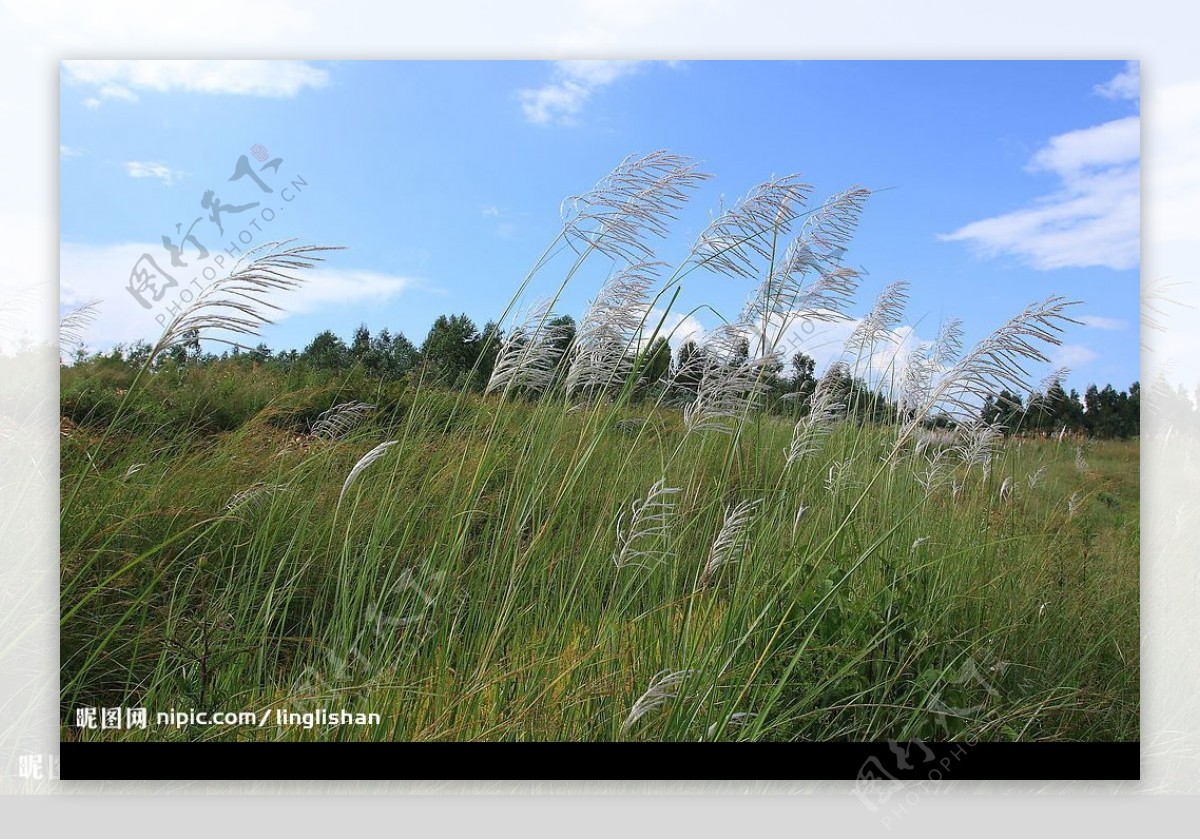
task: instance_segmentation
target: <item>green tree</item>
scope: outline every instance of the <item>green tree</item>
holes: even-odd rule
[[[1073,432],[1082,432],[1084,429],[1084,411],[1080,396],[1077,390],[1072,389],[1069,394],[1067,400],[1065,424],[1068,429]]]
[[[1123,426],[1126,437],[1140,437],[1140,382],[1136,381],[1130,385]]]
[[[145,363],[153,349],[151,345],[145,340],[137,340],[126,349],[124,355],[126,362],[135,368],[139,368]]]
[[[1099,433],[1098,424],[1101,412],[1099,390],[1095,384],[1090,384],[1085,390],[1083,401],[1084,405],[1084,428],[1088,435],[1095,435]]]
[[[342,339],[330,330],[325,330],[318,334],[303,351],[301,357],[306,363],[315,368],[325,370],[340,370],[346,366],[350,357],[350,352]]]
[[[366,364],[372,349],[372,341],[369,329],[364,322],[355,331],[350,346],[350,356],[353,362],[359,364]]]
[[[648,383],[656,383],[666,378],[670,374],[671,360],[671,350],[665,337],[659,336],[644,354],[640,366],[642,378]]]
[[[270,347],[264,342],[260,342],[251,353],[253,360],[259,363],[265,363],[271,360],[273,353]]]
[[[575,341],[577,333],[577,325],[575,319],[569,315],[562,315],[550,321],[549,326],[554,332],[553,343],[557,357],[556,366],[557,372],[556,381],[561,382],[568,372],[571,348]]]
[[[681,396],[686,397],[693,394],[698,390],[703,371],[704,357],[703,351],[693,340],[687,340],[682,343],[677,353],[672,375],[674,385],[681,392]]]
[[[1026,413],[1020,395],[1010,392],[1006,389],[1002,389],[996,396],[989,395],[985,398],[981,412],[981,420],[986,423],[996,425],[1004,429],[1008,434],[1023,430]]]
[[[199,338],[199,332],[196,328],[183,332],[181,340],[177,342],[167,351],[166,356],[180,366],[197,363],[201,358],[201,348]]]
[[[356,332],[350,350],[353,360],[371,374],[384,379],[393,379],[401,376],[413,367],[417,361],[417,350],[402,333],[397,333],[394,337],[386,327],[372,338],[364,324]]]
[[[797,412],[802,415],[808,414],[811,404],[811,399],[817,384],[817,379],[815,375],[815,359],[802,352],[796,352],[791,359],[792,374],[789,385],[792,394],[797,395],[792,397]]]
[[[489,321],[484,327],[479,336],[477,343],[477,352],[478,365],[476,379],[476,387],[485,387],[492,375],[498,356],[503,333],[495,322]]]
[[[448,316],[442,315],[435,320],[421,347],[420,353],[428,374],[436,380],[449,385],[463,384],[464,378],[468,375],[479,356],[481,337],[473,321],[465,314]]]

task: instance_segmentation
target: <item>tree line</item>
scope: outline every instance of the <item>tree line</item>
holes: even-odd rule
[[[1129,438],[1140,436],[1140,383],[1135,381],[1127,390],[1118,391],[1110,383],[1101,388],[1094,384],[1089,385],[1082,396],[1074,389],[1067,393],[1059,381],[1052,381],[1044,393],[1034,392],[1024,399],[1019,395],[1002,389],[998,395],[987,397],[981,410],[981,420],[1003,427],[1008,433],[1034,433],[1055,434],[1063,432],[1102,438]]]
[[[263,342],[249,351],[236,347],[220,355],[202,352],[198,334],[191,334],[160,358],[160,365],[185,366],[226,359],[287,369],[300,366],[333,374],[359,368],[368,374],[388,381],[416,375],[428,382],[483,391],[492,375],[503,335],[495,323],[490,321],[481,329],[465,314],[438,316],[419,347],[402,333],[384,329],[373,335],[364,323],[355,330],[349,343],[329,329],[319,333],[301,350],[274,351]],[[1127,391],[1090,385],[1082,395],[1053,381],[1044,393],[1035,392],[1027,397],[1005,390],[985,398],[978,418],[1011,434],[1065,432],[1104,438],[1138,437],[1140,426],[1140,383],[1134,382]],[[634,398],[679,403],[689,402],[700,385],[705,349],[692,340],[684,341],[674,354],[665,337],[658,337],[640,353],[637,366],[641,383]],[[764,410],[788,418],[805,416],[818,383],[814,358],[797,351],[787,367],[778,362],[765,368]],[[844,406],[849,419],[859,422],[892,422],[902,414],[897,402],[843,368],[836,367],[825,374],[836,402]],[[549,323],[555,328],[558,376],[566,378],[570,347],[575,339],[576,321],[567,314]],[[141,342],[117,348],[112,355],[136,364],[147,358],[151,346]],[[743,342],[735,352],[734,364],[749,357],[749,342]],[[955,423],[945,416],[928,419],[932,426],[951,426]],[[80,348],[75,359],[82,362],[88,355]]]

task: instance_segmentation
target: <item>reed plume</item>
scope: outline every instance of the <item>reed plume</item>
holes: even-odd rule
[[[628,565],[648,567],[665,559],[666,550],[662,543],[669,531],[669,521],[676,505],[671,497],[681,489],[666,487],[664,478],[655,482],[645,497],[632,503],[628,511],[620,514],[616,523],[617,546],[612,559],[618,570]]]
[[[642,156],[630,155],[586,193],[566,199],[560,209],[567,241],[578,249],[594,249],[612,258],[633,262],[649,259],[654,251],[647,241],[650,237],[665,238],[669,233],[669,222],[677,218],[677,213],[686,203],[690,192],[711,176],[698,171],[696,163],[686,157],[659,150]]]
[[[829,378],[824,378],[816,387],[811,397],[809,413],[794,424],[791,441],[785,452],[785,467],[790,467],[793,463],[817,450],[820,446],[822,440],[831,433],[836,422],[845,417],[846,404],[837,401]]]
[[[335,406],[321,413],[311,427],[310,434],[315,437],[327,440],[336,440],[344,437],[366,419],[374,409],[373,405],[359,401],[349,401]]]
[[[212,333],[230,333],[247,336],[257,335],[262,326],[273,323],[268,316],[271,310],[280,310],[279,306],[264,298],[270,292],[296,289],[305,281],[301,274],[324,260],[323,252],[341,249],[336,246],[291,245],[294,239],[267,243],[246,253],[238,262],[228,276],[216,280],[199,292],[194,300],[171,319],[149,355],[148,363],[166,350],[195,336],[228,344],[237,343],[216,337]]]
[[[66,313],[61,317],[59,325],[59,335],[60,353],[69,348],[72,352],[82,346],[84,334],[99,314],[100,300],[92,300]]]
[[[484,393],[507,392],[511,389],[520,389],[540,395],[550,390],[555,383],[571,329],[565,324],[556,324],[550,301],[544,301],[530,307],[524,316],[502,339],[492,373]]]
[[[689,258],[689,262],[727,276],[754,279],[760,275],[760,261],[773,262],[780,247],[778,241],[787,237],[794,222],[799,216],[812,189],[811,185],[803,182],[799,174],[792,174],[764,182],[756,186],[733,206],[716,216],[699,236]]]
[[[667,701],[676,697],[678,693],[678,686],[693,672],[689,670],[671,671],[665,668],[653,677],[647,689],[635,702],[620,729],[620,734],[624,736],[640,720],[648,714],[662,707]]]
[[[338,500],[339,507],[347,491],[356,479],[366,468],[386,454],[387,450],[398,442],[394,440],[379,444],[368,452],[356,463],[347,476],[342,487]]]
[[[894,330],[901,322],[908,299],[908,282],[900,280],[890,283],[879,294],[871,310],[857,325],[846,342],[845,351],[849,354],[866,353],[873,356],[874,348],[881,340],[893,338]]]
[[[721,528],[711,547],[698,584],[702,588],[708,585],[721,568],[736,561],[740,552],[744,549],[748,536],[748,532],[758,506],[764,500],[756,499],[741,502],[734,506],[727,507]]]
[[[935,409],[959,422],[972,423],[984,398],[1005,389],[1017,391],[1028,390],[1028,373],[1026,366],[1032,362],[1045,363],[1050,362],[1042,347],[1061,345],[1060,335],[1067,323],[1079,323],[1066,314],[1068,308],[1078,304],[1059,296],[1051,296],[1040,302],[1031,304],[981,341],[941,376],[930,389],[926,402],[909,421],[901,436],[906,434]]]
[[[662,263],[642,262],[626,267],[607,280],[580,323],[570,355],[570,365],[565,384],[568,393],[602,391],[615,384],[624,383],[632,372],[635,360],[633,353],[649,308],[649,294]]]
[[[946,370],[961,355],[963,332],[961,320],[956,317],[943,322],[935,341],[923,344],[911,352],[906,359],[898,399],[899,407],[903,417],[926,405],[935,378]]]
[[[695,398],[684,407],[683,417],[688,433],[705,430],[733,433],[744,417],[757,406],[766,387],[766,369],[779,363],[775,353],[750,358],[747,337],[749,330],[744,324],[726,324],[710,332],[704,339],[699,356],[700,379]]]

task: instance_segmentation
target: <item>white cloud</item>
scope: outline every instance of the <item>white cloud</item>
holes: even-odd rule
[[[705,332],[705,327],[693,316],[674,312],[668,313],[658,307],[652,307],[646,318],[647,328],[637,342],[640,349],[644,349],[650,332],[662,321],[662,327],[659,331],[659,335],[666,338],[673,351],[677,352],[679,347],[687,341],[700,341]]]
[[[154,341],[162,332],[156,317],[161,308],[146,310],[125,289],[132,267],[145,252],[153,255],[164,270],[171,271],[169,257],[164,254],[161,244],[131,243],[92,245],[65,242],[60,247],[60,306],[70,308],[92,300],[101,300],[98,316],[83,338],[89,348],[95,350],[140,340]],[[427,289],[421,282],[413,278],[364,270],[346,269],[325,265],[307,275],[309,280],[294,291],[273,295],[269,300],[282,308],[270,315],[276,323],[294,315],[330,311],[333,307],[384,303],[409,291]],[[192,277],[183,269],[173,274],[182,288]]]
[[[85,150],[78,148],[69,146],[65,144],[60,144],[60,159],[64,160],[81,156],[85,154]]]
[[[1110,99],[1127,100],[1134,100],[1140,98],[1140,61],[1128,61],[1123,71],[1109,81],[1093,86],[1093,93]]]
[[[790,327],[780,345],[784,350],[784,363],[789,366],[795,352],[802,352],[815,359],[818,375],[835,362],[846,361],[854,370],[856,376],[861,376],[876,385],[887,388],[891,382],[900,382],[911,353],[928,342],[917,334],[914,327],[907,325],[898,326],[885,338],[877,344],[871,356],[858,359],[846,355],[846,343],[862,319],[851,319],[837,322],[799,321]]]
[[[1084,170],[1105,167],[1125,165],[1138,160],[1140,153],[1140,117],[1130,116],[1088,128],[1070,132],[1053,137],[1048,144],[1036,153],[1028,168],[1032,171],[1046,171],[1061,175],[1065,178],[1076,176]]]
[[[1088,346],[1077,344],[1066,344],[1059,347],[1052,356],[1052,362],[1056,368],[1066,368],[1074,370],[1093,361],[1098,358],[1098,354]]]
[[[62,62],[67,83],[93,88],[82,104],[93,111],[105,100],[138,101],[138,91],[221,94],[290,99],[306,88],[321,88],[328,84],[329,72],[306,61],[282,60],[70,60]]]
[[[638,71],[647,62],[637,61],[595,60],[569,60],[555,62],[553,80],[539,88],[518,90],[518,95],[524,115],[529,122],[540,125],[572,125],[588,100],[599,90]]]
[[[1136,115],[1054,137],[1034,155],[1027,169],[1053,173],[1060,180],[1060,190],[1036,200],[1029,207],[968,224],[951,233],[938,236],[944,241],[966,241],[986,255],[1011,254],[1040,270],[1073,267],[1101,266],[1119,270],[1138,266],[1140,245],[1140,119]]]
[[[499,208],[493,205],[485,205],[481,207],[481,212],[484,217],[490,217],[497,218],[501,216],[501,212]]]
[[[618,79],[635,71],[642,62],[626,60],[564,60],[557,62],[557,67],[561,75],[593,88],[610,84]]]
[[[280,300],[279,304],[285,307],[289,315],[325,311],[334,306],[355,304],[365,302],[383,303],[410,290],[430,291],[422,282],[414,278],[365,270],[320,268],[310,276],[310,281]]]
[[[575,82],[568,80],[545,85],[541,88],[530,90],[522,90],[518,93],[526,119],[530,122],[541,125],[556,123],[567,125],[573,124],[575,116],[582,110],[583,105],[590,96],[590,90]]]
[[[1080,316],[1076,316],[1076,320],[1091,328],[1106,330],[1122,330],[1127,329],[1128,323],[1124,320],[1092,315],[1084,315]]]
[[[130,89],[121,85],[109,83],[101,85],[98,91],[99,99],[119,100],[131,103],[135,103],[139,101],[139,97]]]
[[[183,177],[185,173],[175,170],[164,164],[155,162],[129,161],[122,165],[129,176],[136,179],[149,178],[154,178],[158,180],[165,186],[170,186]]]

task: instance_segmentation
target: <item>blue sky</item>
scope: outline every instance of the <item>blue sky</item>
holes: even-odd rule
[[[1138,65],[1107,62],[65,62],[61,74],[61,301],[65,307],[100,298],[102,311],[86,341],[94,349],[157,335],[166,304],[243,229],[258,243],[280,238],[345,245],[301,292],[278,296],[285,316],[263,334],[272,347],[301,347],[326,327],[348,338],[357,324],[402,331],[418,344],[437,314],[465,311],[480,325],[501,313],[526,272],[559,230],[561,199],[585,190],[629,153],[666,149],[695,158],[713,178],[696,193],[658,254],[669,263],[681,260],[710,215],[768,177],[800,172],[813,187],[813,203],[856,184],[875,190],[845,261],[867,271],[855,314],[865,313],[881,287],[898,278],[912,283],[907,322],[915,338],[932,338],[943,318],[961,317],[972,342],[1033,301],[1058,293],[1084,302],[1054,362],[1070,367],[1069,386],[1111,381],[1122,388],[1139,377]],[[749,282],[695,272],[685,282],[679,312],[706,305],[732,319],[751,288]],[[145,252],[180,282],[147,310],[124,289],[133,264]],[[579,317],[610,267],[597,260],[569,287],[560,309]],[[160,240],[200,218],[192,230],[210,257],[185,246],[175,272]],[[260,174],[274,192],[265,194],[247,177],[229,181],[242,154],[259,171],[255,145],[281,164]],[[259,205],[224,217],[222,237],[200,203],[208,189],[226,206]],[[533,291],[553,291],[566,263],[555,262]],[[704,309],[679,332],[713,327],[718,317]],[[811,350],[822,364],[833,358],[836,332]]]

